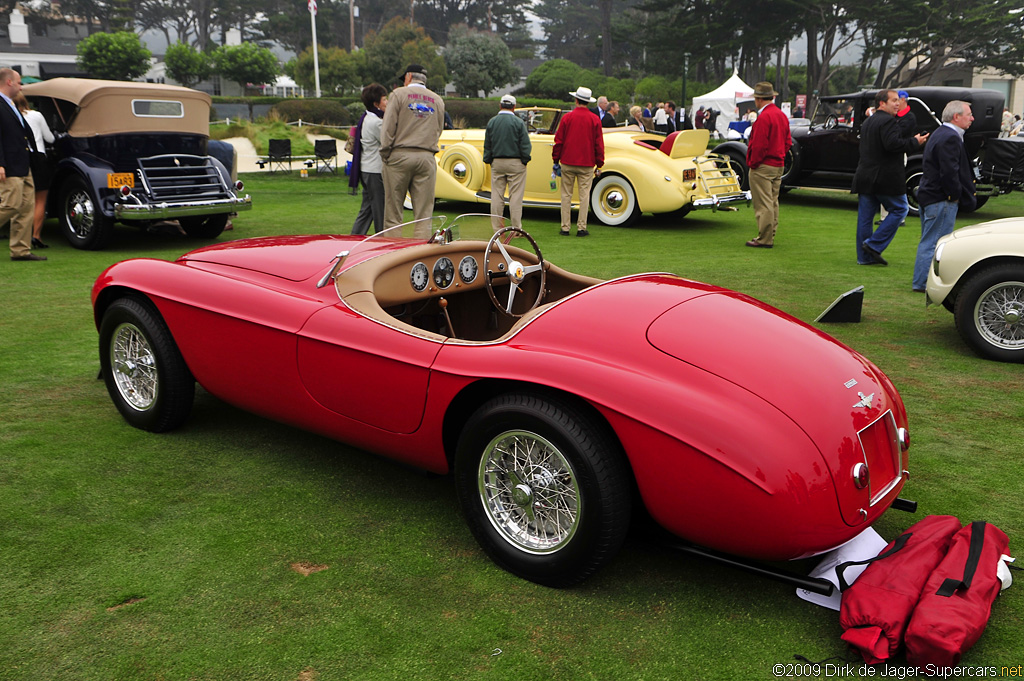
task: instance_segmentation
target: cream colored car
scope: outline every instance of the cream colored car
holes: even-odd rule
[[[709,130],[682,131],[668,136],[645,132],[634,126],[604,128],[605,163],[599,176],[594,179],[590,200],[591,214],[604,225],[625,227],[635,223],[642,213],[686,213],[692,210],[716,210],[727,206],[750,203],[750,192],[742,190],[727,157],[707,152]],[[483,163],[484,129],[445,130],[440,139],[435,194],[437,199],[490,204],[490,166]],[[551,187],[552,153],[555,131],[564,112],[547,108],[526,108],[515,111],[526,123],[532,146],[532,159],[527,168],[524,206],[560,207],[560,190]],[[578,206],[578,197],[574,192],[573,207]]]
[[[954,314],[957,329],[964,341],[978,354],[989,359],[1008,362],[1024,362],[1024,216],[986,222],[957,230],[938,242],[929,275],[926,291],[928,303],[940,303]]]

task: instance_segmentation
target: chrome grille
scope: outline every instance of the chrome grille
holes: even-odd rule
[[[145,189],[153,201],[186,201],[221,198],[227,195],[229,190],[218,170],[207,157],[173,154],[138,159],[139,175]]]

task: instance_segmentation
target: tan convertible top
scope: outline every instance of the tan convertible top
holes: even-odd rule
[[[47,97],[70,103],[79,109],[65,121],[69,135],[83,137],[130,132],[174,132],[209,135],[210,95],[189,88],[162,84],[70,78],[57,78],[25,85],[23,90],[26,97],[39,98]],[[63,116],[70,107],[58,107]]]

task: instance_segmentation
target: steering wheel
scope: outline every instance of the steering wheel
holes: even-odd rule
[[[823,127],[826,129],[830,129],[834,128],[838,126],[838,117],[834,114],[829,114],[826,119]]]
[[[546,275],[545,262],[538,245],[528,233],[515,227],[507,227],[495,233],[488,242],[483,257],[484,266],[489,266],[490,258],[496,245],[502,257],[497,273],[488,269],[485,278],[486,289],[492,302],[500,312],[512,317],[521,317],[539,305],[545,292]],[[512,257],[500,238],[507,234],[506,242],[513,237],[523,237],[529,242],[536,254],[538,261],[537,265],[524,265]],[[522,291],[520,286],[526,278],[534,274],[539,274],[539,285],[536,299],[522,312],[512,312],[517,291]],[[496,279],[508,279],[510,284],[507,303],[502,303],[497,297],[494,287]]]

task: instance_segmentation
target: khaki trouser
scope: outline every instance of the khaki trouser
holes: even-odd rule
[[[579,211],[577,223],[578,230],[586,230],[591,187],[595,171],[595,167],[574,166],[561,164],[562,177],[561,184],[561,231],[569,231],[571,215],[571,202],[573,190],[573,184],[577,183],[579,199]]]
[[[774,240],[779,220],[779,196],[784,168],[761,164],[758,168],[749,170],[749,180],[752,197],[753,208],[759,234],[755,241],[764,245],[773,245]]]
[[[389,158],[383,165],[383,177],[385,196],[384,229],[404,223],[403,206],[406,194],[410,196],[413,206],[413,219],[419,220],[433,216],[437,164],[434,154],[428,150],[400,148],[393,150]],[[417,225],[413,233],[416,238],[426,238],[430,233],[430,224],[425,222],[421,225]]]
[[[504,214],[504,198],[506,187],[508,186],[510,223],[512,227],[522,229],[522,207],[525,190],[527,166],[518,158],[494,158],[491,167],[491,204],[492,226],[495,232],[499,231],[503,226],[503,220],[496,217]]]
[[[30,254],[35,212],[35,191],[32,177],[30,173],[24,177],[7,176],[0,184],[0,226],[10,220],[10,257],[22,257]]]

